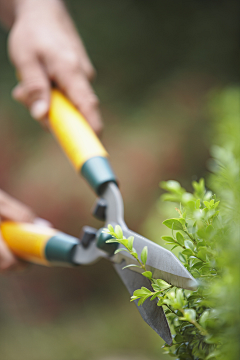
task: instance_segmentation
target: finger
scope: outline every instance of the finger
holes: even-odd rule
[[[87,79],[81,70],[77,69],[68,69],[70,70],[60,71],[55,74],[55,80],[60,89],[64,92],[69,99],[78,109],[86,119],[97,134],[101,132],[103,126],[101,117],[99,109],[99,102],[97,97],[94,93]]]
[[[18,266],[19,264],[18,260],[15,257],[10,251],[5,243],[2,238],[1,233],[0,234],[0,271],[3,271],[12,269]]]
[[[34,219],[34,224],[35,224],[42,227],[48,227],[53,228],[53,226],[48,220],[41,218],[38,217]]]
[[[74,52],[77,58],[80,59],[80,65],[83,72],[89,81],[91,81],[95,78],[96,74],[96,71],[93,66],[90,60],[85,47],[81,38],[80,38],[78,33],[71,18],[69,16],[65,16],[64,15],[64,19],[63,19],[65,27],[69,32],[67,33],[71,34],[73,42],[74,42]],[[68,13],[66,12],[65,11],[65,15]]]
[[[1,190],[0,191],[0,214],[3,219],[6,219],[14,221],[25,222],[33,222],[36,216],[35,215],[30,208],[13,198]]]
[[[12,94],[14,98],[28,107],[33,118],[37,120],[41,120],[47,117],[50,101],[50,82],[48,78],[42,65],[37,58],[32,57],[32,58],[25,59],[20,61],[16,65],[21,78],[20,82],[14,89]]]

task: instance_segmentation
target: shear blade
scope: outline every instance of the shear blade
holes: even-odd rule
[[[138,306],[138,300],[134,301],[143,319],[168,345],[172,345],[172,338],[169,326],[164,312],[162,307],[157,306],[157,300],[150,301],[148,298],[142,305]],[[113,265],[118,274],[127,288],[131,296],[135,290],[139,289],[143,286],[151,290],[151,285],[149,280],[140,274],[127,269],[122,270],[124,263],[119,264],[115,264]]]
[[[175,286],[186,289],[192,290],[196,290],[197,286],[197,282],[173,253],[157,244],[132,231],[128,229],[124,229],[123,233],[126,238],[130,236],[134,236],[134,247],[140,257],[140,255],[142,250],[146,245],[148,249],[147,266],[147,270],[151,270],[153,274],[153,278],[165,280],[167,282]],[[119,253],[119,258],[121,256],[126,258],[127,264],[131,258],[131,263],[133,263],[132,256],[125,252],[123,253]],[[131,268],[130,270],[139,272],[138,268]]]

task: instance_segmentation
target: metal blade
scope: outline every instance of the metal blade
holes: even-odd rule
[[[130,230],[126,228],[122,230],[124,235],[127,239],[130,236],[134,236],[134,246],[140,258],[142,249],[146,246],[148,247],[147,270],[152,271],[153,275],[153,278],[162,279],[172,285],[182,288],[191,290],[195,290],[197,287],[197,282],[172,252]],[[127,264],[135,263],[133,257],[126,252],[121,252],[116,254],[112,261],[121,263],[124,259]],[[132,267],[130,271],[138,272],[138,273],[143,271],[136,267]]]
[[[102,258],[108,258],[109,256],[107,253],[101,250],[96,246],[96,242],[94,240],[87,248],[83,247],[81,243],[75,248],[73,256],[73,261],[75,264],[82,265],[90,265],[96,262]]]
[[[172,345],[172,338],[169,326],[164,312],[162,307],[157,306],[157,300],[150,301],[148,298],[142,305],[138,306],[138,300],[134,301],[143,319],[167,344]],[[128,269],[121,270],[125,263],[119,264],[113,264],[116,270],[131,295],[132,295],[135,290],[139,289],[143,286],[147,288],[152,291],[151,285],[149,280],[141,275]]]

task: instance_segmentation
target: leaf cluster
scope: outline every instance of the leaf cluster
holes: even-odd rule
[[[239,344],[240,332],[240,313],[239,308],[240,288],[239,284],[240,264],[239,260],[240,246],[239,236],[240,232],[240,124],[239,120],[240,116],[239,106],[240,88],[232,88],[214,96],[211,111],[216,120],[216,125],[218,133],[216,140],[217,146],[212,147],[212,154],[213,158],[210,163],[212,173],[208,182],[211,188],[221,201],[210,191],[206,190],[204,180],[193,182],[193,192],[189,193],[176,181],[161,182],[161,187],[167,191],[162,197],[163,200],[176,203],[177,217],[165,220],[163,224],[170,229],[170,234],[161,238],[174,249],[179,249],[179,259],[190,273],[198,279],[199,287],[195,292],[176,288],[159,279],[152,279],[152,273],[144,269],[147,259],[147,253],[145,249],[146,257],[139,259],[137,256],[138,265],[142,270],[142,275],[148,277],[152,286],[152,291],[143,287],[135,291],[130,301],[138,300],[139,305],[143,304],[146,299],[158,299],[158,305],[163,306],[174,336],[174,341],[171,347],[165,344],[164,348],[166,353],[179,360],[235,360],[239,358],[240,348]],[[117,242],[123,241],[117,237],[121,234],[118,229],[111,233]],[[131,254],[131,247],[125,249]],[[125,241],[122,245],[129,244]]]

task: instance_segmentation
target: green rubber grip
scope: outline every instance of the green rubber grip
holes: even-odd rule
[[[99,196],[103,193],[105,186],[108,182],[113,182],[117,184],[117,181],[114,173],[107,158],[99,156],[96,156],[86,161],[83,165],[81,171],[82,176],[87,180],[90,185]]]
[[[76,238],[61,232],[58,232],[55,236],[51,237],[48,241],[45,248],[45,255],[46,259],[50,262],[54,262],[64,264],[69,264],[74,265],[73,258],[74,251],[77,245],[79,245],[79,240]]]

